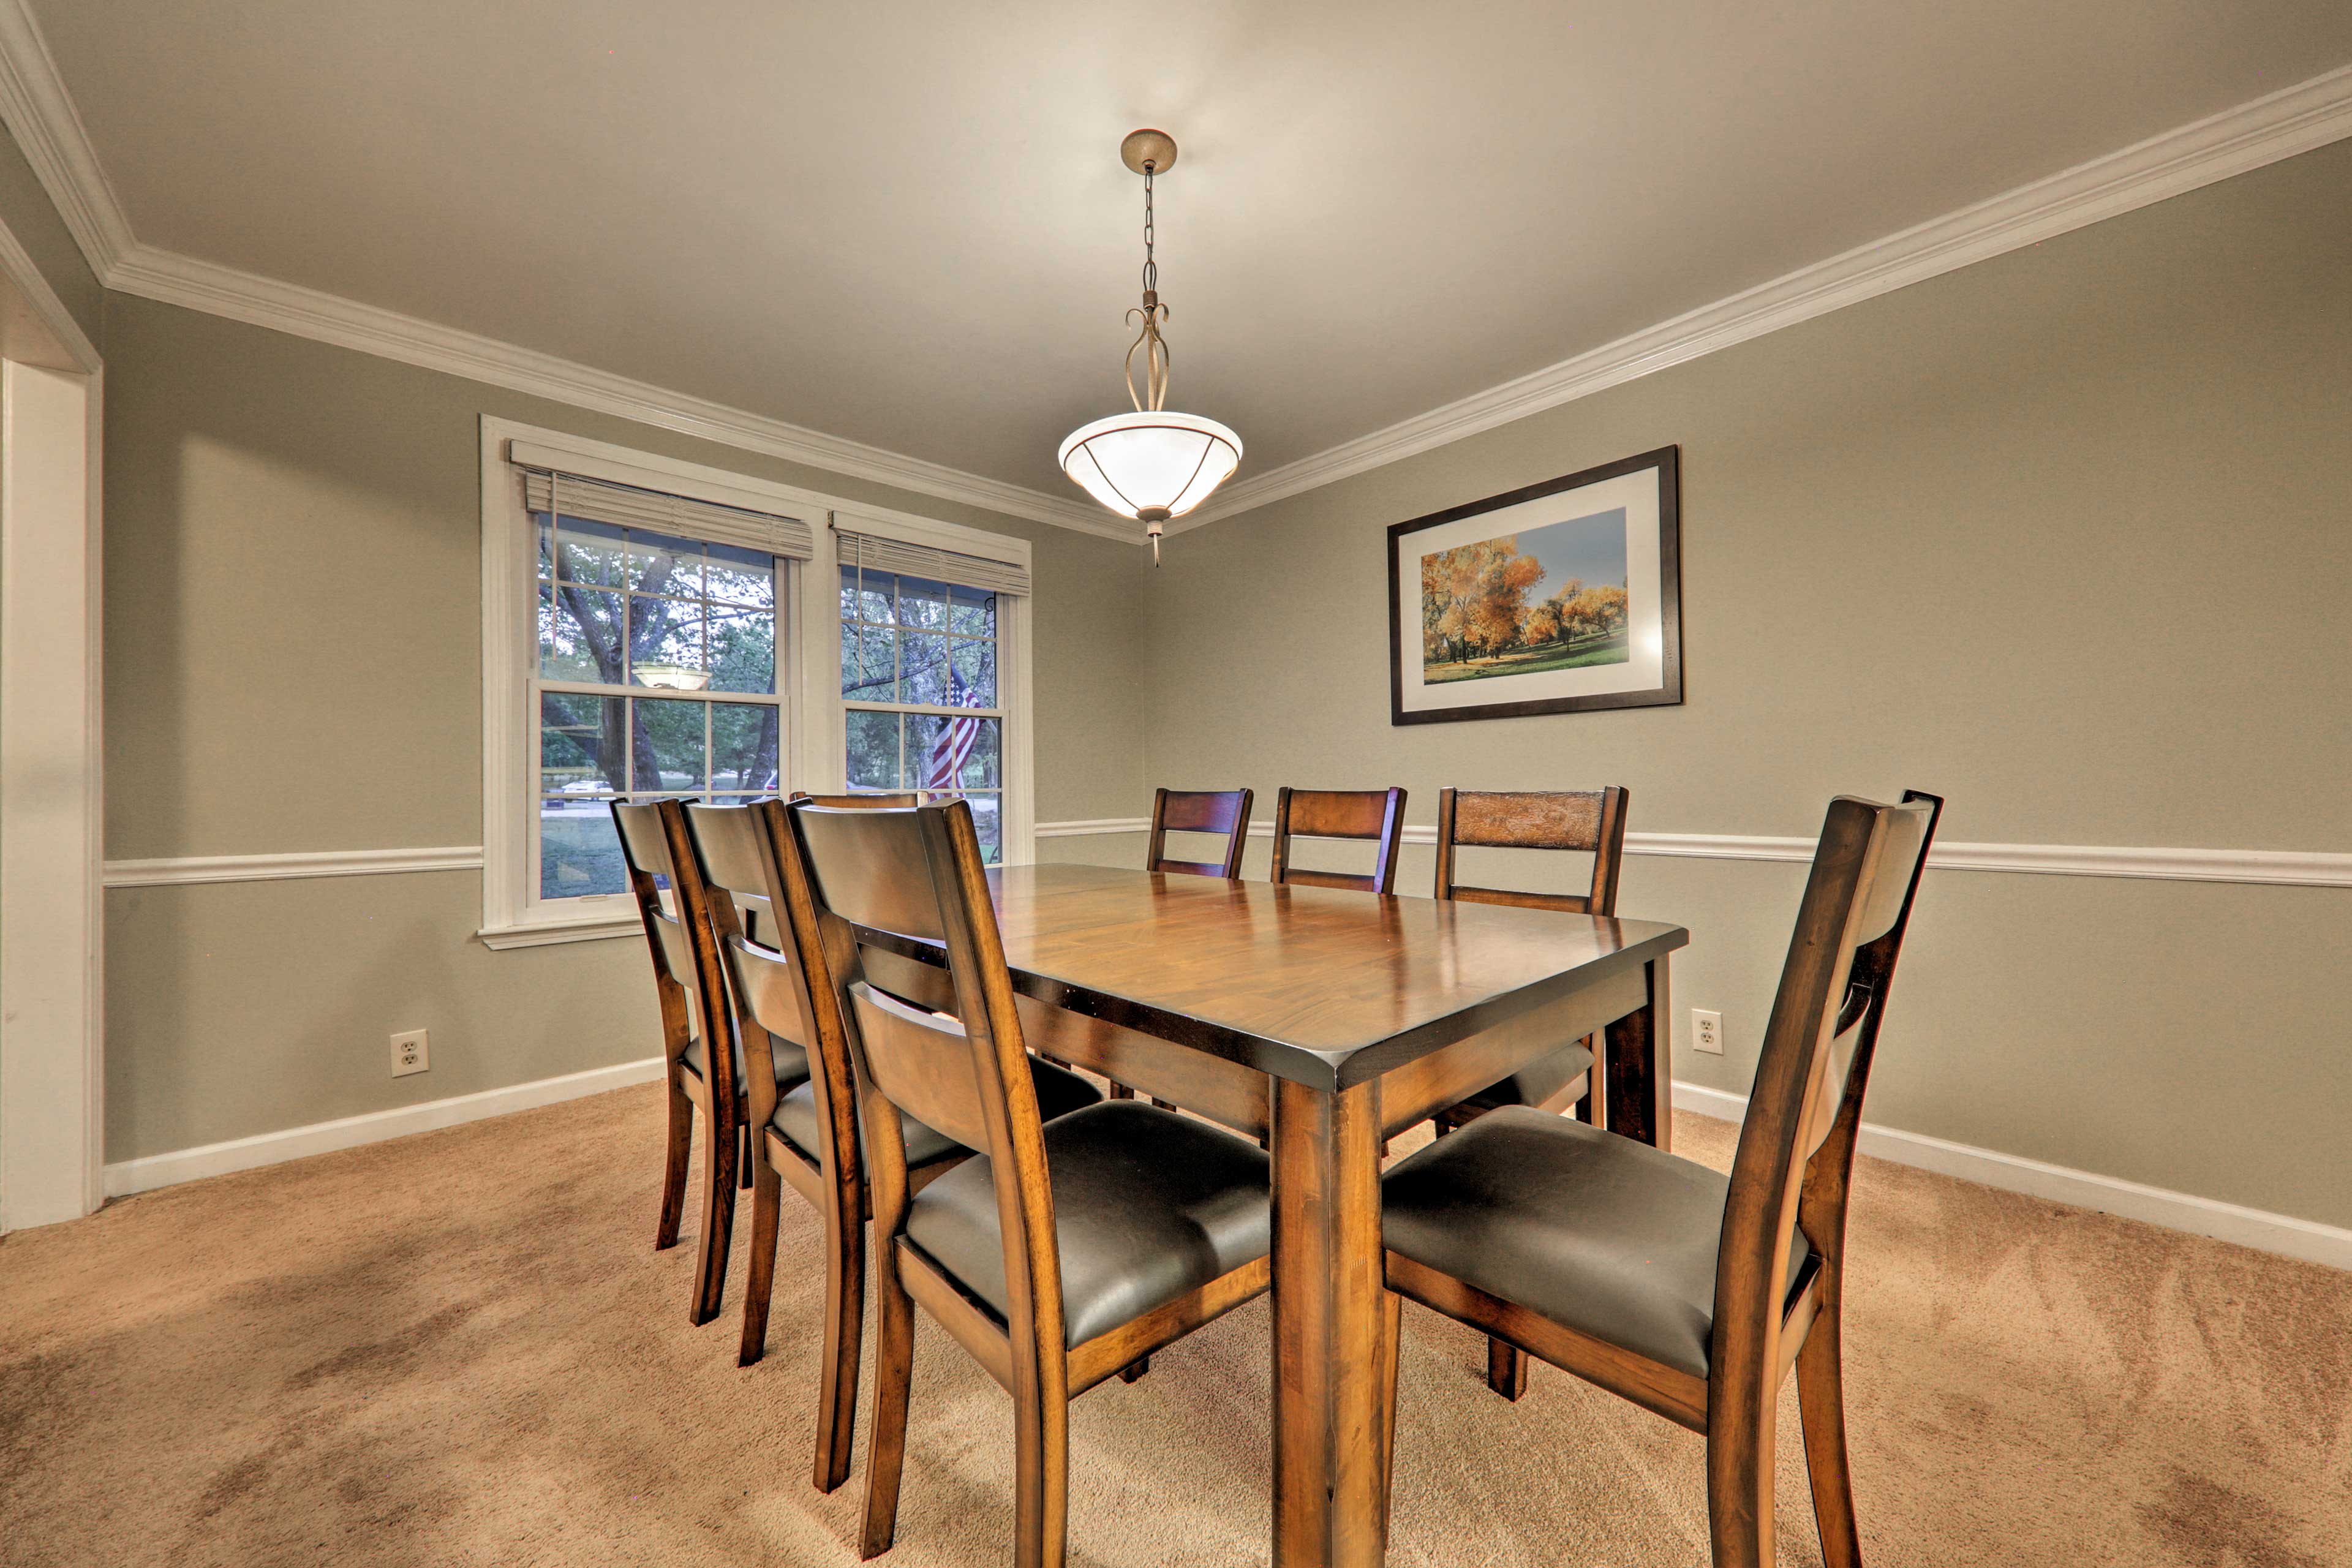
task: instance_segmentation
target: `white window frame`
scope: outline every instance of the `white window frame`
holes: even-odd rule
[[[1000,865],[1029,864],[1035,860],[1034,736],[1032,730],[1033,663],[1029,654],[1029,595],[1000,592],[996,594],[996,696],[992,705],[978,710],[844,698],[837,679],[831,683],[833,787],[846,789],[846,715],[853,710],[936,716],[978,715],[1000,721],[999,797],[1001,818]],[[830,580],[839,583],[838,534],[845,532],[1017,563],[1028,573],[1031,558],[1027,541],[874,509],[838,509],[823,547],[835,552]],[[840,614],[837,597],[828,602],[829,668],[838,671]],[[950,573],[943,580],[955,586],[971,588]]]
[[[529,815],[537,768],[529,693],[537,668],[536,531],[513,478],[514,461],[749,510],[785,513],[808,522],[815,542],[813,560],[784,562],[779,605],[779,682],[785,735],[779,757],[780,788],[835,794],[845,789],[845,708],[840,692],[837,529],[1029,565],[1028,541],[858,503],[738,473],[484,415],[480,420],[483,641],[483,919],[478,936],[493,950],[640,934],[640,920],[627,893],[543,903],[536,899]],[[1003,863],[1034,860],[1034,770],[1029,595],[999,595],[999,702],[1003,706]]]

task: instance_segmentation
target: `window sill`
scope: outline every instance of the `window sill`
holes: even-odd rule
[[[645,929],[641,918],[633,911],[625,914],[595,916],[537,922],[519,922],[483,928],[475,934],[489,950],[498,951],[642,935]]]

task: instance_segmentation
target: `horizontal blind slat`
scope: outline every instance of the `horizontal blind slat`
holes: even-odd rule
[[[526,510],[536,513],[552,510],[559,493],[563,515],[617,526],[638,528],[804,560],[814,556],[814,532],[805,521],[534,468],[522,468]]]
[[[1022,565],[836,529],[838,562],[844,567],[918,577],[998,593],[1028,595],[1032,591],[1030,573]]]

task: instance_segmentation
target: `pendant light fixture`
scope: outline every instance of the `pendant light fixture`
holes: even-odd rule
[[[1156,565],[1164,522],[1196,509],[1239,466],[1242,442],[1229,427],[1211,419],[1164,409],[1171,356],[1160,329],[1170,311],[1159,298],[1154,254],[1153,178],[1171,168],[1178,153],[1174,141],[1161,131],[1133,131],[1121,143],[1121,161],[1145,181],[1143,303],[1128,312],[1128,321],[1140,326],[1126,359],[1126,381],[1135,409],[1082,426],[1061,443],[1059,463],[1067,476],[1108,510],[1146,523]],[[1132,374],[1139,352],[1146,360],[1145,389],[1139,392]]]

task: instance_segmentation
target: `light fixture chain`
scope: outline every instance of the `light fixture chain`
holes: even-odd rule
[[[1154,256],[1155,228],[1153,196],[1153,165],[1147,160],[1144,169],[1146,200],[1144,220],[1144,237],[1146,248],[1146,259],[1143,271],[1143,284],[1147,305],[1152,302],[1157,288],[1156,260]]]

